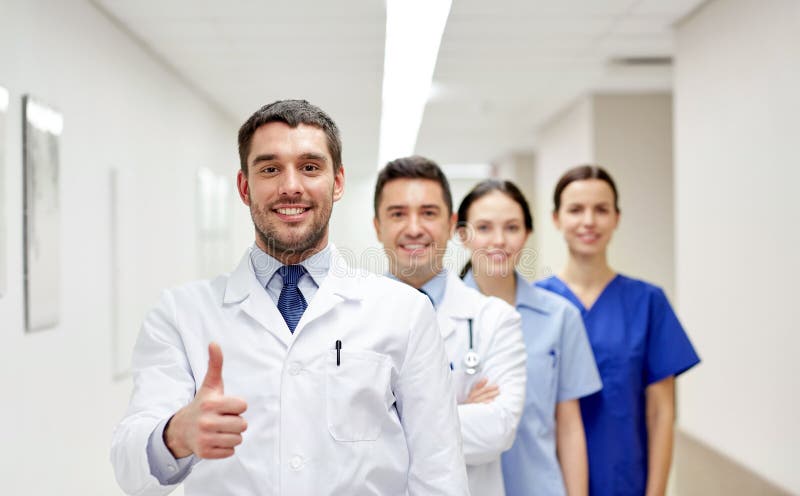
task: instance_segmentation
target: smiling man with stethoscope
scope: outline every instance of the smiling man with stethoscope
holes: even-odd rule
[[[475,496],[504,495],[500,455],[512,445],[524,403],[526,376],[526,353],[521,331],[520,317],[514,308],[497,298],[487,297],[467,286],[456,276],[445,271],[442,264],[447,243],[453,233],[455,221],[448,182],[440,168],[433,162],[422,157],[406,157],[389,162],[378,176],[374,205],[375,211],[374,226],[388,256],[391,275],[426,294],[435,308],[454,378],[463,443],[471,494]]]

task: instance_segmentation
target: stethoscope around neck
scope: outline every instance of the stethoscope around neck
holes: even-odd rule
[[[466,374],[473,375],[477,372],[480,366],[480,358],[478,354],[474,349],[473,334],[473,319],[468,319],[469,343],[469,348],[463,359]]]

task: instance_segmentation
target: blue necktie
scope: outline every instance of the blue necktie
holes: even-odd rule
[[[279,296],[277,307],[284,319],[291,332],[293,333],[303,313],[307,307],[307,304],[297,285],[298,281],[306,272],[305,268],[300,265],[291,265],[287,266],[282,266],[278,271],[283,280],[283,287]]]

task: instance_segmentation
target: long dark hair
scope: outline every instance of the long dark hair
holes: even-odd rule
[[[620,211],[618,204],[619,196],[614,180],[606,170],[597,165],[581,165],[570,169],[563,174],[556,185],[553,198],[554,204],[554,213],[560,209],[561,203],[561,197],[564,190],[569,184],[575,181],[593,179],[598,179],[607,183],[610,187],[613,193],[614,199],[614,208],[618,214]]]
[[[457,213],[457,227],[462,228],[467,227],[467,218],[469,209],[473,203],[488,194],[496,191],[502,193],[518,204],[522,208],[523,215],[524,227],[528,233],[533,232],[533,219],[528,202],[519,188],[513,182],[506,180],[488,179],[477,183],[464,198],[459,206]],[[472,264],[470,259],[459,274],[462,280],[471,269]]]

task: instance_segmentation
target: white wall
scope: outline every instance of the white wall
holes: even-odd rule
[[[559,177],[570,167],[587,163],[597,163],[607,169],[615,180],[620,194],[621,222],[609,250],[609,263],[618,271],[653,282],[663,287],[669,296],[673,294],[673,265],[672,100],[670,95],[661,93],[648,94],[588,95],[541,128],[537,148],[535,212],[540,220],[536,237],[540,252],[539,277],[560,270],[566,259],[566,249],[563,239],[553,226],[551,220],[553,190]]]
[[[330,239],[349,262],[359,267],[378,273],[385,273],[388,269],[388,264],[381,245],[378,241],[373,226],[374,209],[373,204],[374,187],[377,174],[377,169],[373,175],[367,176],[346,177],[345,192],[343,198],[334,205],[330,225]]]
[[[118,168],[120,176],[118,243],[120,259],[121,333],[136,332],[144,309],[155,300],[159,288],[196,277],[198,265],[195,254],[195,197],[197,168],[206,167],[234,178],[237,165],[236,123],[214,109],[121,32],[86,1],[0,0],[0,83],[12,93],[7,126],[5,183],[1,194],[7,224],[7,292],[0,299],[0,389],[4,394],[0,411],[0,476],[3,494],[119,495],[108,460],[110,434],[128,402],[129,380],[113,381],[112,339],[109,168]],[[29,334],[23,330],[21,96],[29,92],[63,112],[65,125],[60,148],[60,245],[53,248],[60,258],[60,324],[52,329]],[[245,224],[250,222],[245,210],[236,211]]]
[[[6,236],[6,216],[5,212],[6,208],[5,182],[5,172],[6,138],[8,93],[0,80],[0,299],[6,293],[7,275],[6,249],[7,243]]]
[[[605,167],[614,177],[620,196],[621,222],[615,235],[608,262],[619,270],[660,285],[670,297],[674,297],[674,245],[672,99],[670,94],[651,94],[599,95],[593,97],[595,161]]]
[[[592,162],[594,155],[593,124],[593,106],[591,98],[584,97],[543,125],[539,130],[536,150],[537,156],[535,168],[535,194],[531,205],[535,217],[540,219],[532,239],[538,251],[538,259],[536,265],[536,278],[540,279],[556,273],[566,262],[566,252],[563,240],[552,224],[553,190],[558,179],[564,171],[575,165]]]
[[[682,426],[689,433],[795,494],[800,493],[800,473],[795,456],[800,441],[798,352],[800,345],[797,281],[800,277],[797,188],[800,183],[800,119],[800,2],[793,0],[728,0],[711,2],[678,27],[675,76],[676,244],[678,306],[704,363],[682,381],[679,399]]]

